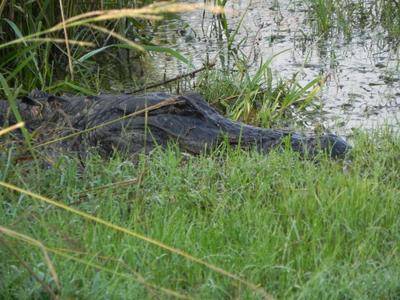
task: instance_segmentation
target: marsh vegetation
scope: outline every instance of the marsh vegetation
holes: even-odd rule
[[[211,3],[235,10],[233,14],[220,15],[221,9],[194,4],[121,1],[117,3],[104,1],[4,1],[0,3],[0,95],[9,105],[17,121],[21,121],[15,108],[15,100],[36,88],[52,93],[95,95],[101,92],[114,93],[151,90],[149,86],[176,76],[177,80],[156,87],[176,94],[193,89],[203,94],[210,104],[230,118],[265,127],[307,128],[318,132],[339,129],[350,138],[354,148],[347,160],[332,160],[322,154],[315,160],[304,160],[288,148],[265,156],[253,151],[234,149],[224,144],[207,154],[191,157],[172,143],[166,150],[158,149],[134,162],[117,152],[110,159],[103,159],[95,149],[82,158],[65,152],[49,163],[44,151],[35,150],[36,133],[23,130],[23,142],[14,139],[15,131],[0,131],[0,295],[2,299],[106,299],[113,298],[162,299],[166,298],[225,299],[394,299],[400,298],[400,220],[400,178],[398,121],[400,88],[399,75],[400,3],[394,0],[288,1],[270,1],[242,7],[228,1]],[[380,120],[388,115],[388,125],[369,130],[351,128],[371,123],[370,115]],[[360,41],[365,42],[373,52],[371,61],[354,60],[367,54],[361,50]],[[210,66],[193,76],[181,76],[204,66]]]

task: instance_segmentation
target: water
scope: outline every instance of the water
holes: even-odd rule
[[[356,128],[369,129],[383,125],[387,125],[396,129],[400,128],[400,50],[386,39],[384,30],[378,26],[372,29],[355,28],[350,40],[340,33],[336,36],[325,38],[318,36],[302,1],[291,1],[285,0],[277,1],[255,0],[245,0],[241,1],[228,1],[227,7],[235,10],[238,14],[228,16],[229,27],[233,32],[243,17],[234,45],[246,57],[251,69],[255,70],[261,62],[280,52],[287,50],[273,59],[273,69],[276,75],[288,79],[295,77],[303,85],[320,75],[327,76],[327,81],[320,96],[323,107],[319,114],[310,119],[309,123],[318,123],[329,129],[346,135]],[[206,61],[217,57],[226,47],[225,37],[219,34],[217,20],[212,14],[199,11],[185,14],[166,21],[157,29],[154,41],[159,41],[179,51],[192,60],[195,67],[201,67]],[[156,69],[165,69],[166,77],[170,78],[188,71],[186,65],[159,54],[155,56]]]

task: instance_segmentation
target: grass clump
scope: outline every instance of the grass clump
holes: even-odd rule
[[[255,74],[251,74],[247,71],[242,73],[232,70],[228,72],[222,71],[211,71],[204,74],[198,81],[197,88],[213,106],[217,107],[222,113],[230,118],[262,127],[287,126],[293,127],[296,119],[296,115],[304,115],[315,112],[320,108],[316,98],[320,91],[324,80],[318,77],[308,83],[304,86],[300,85],[294,77],[292,80],[285,80],[281,78],[277,78],[273,75],[269,60],[263,64],[256,70]]]
[[[381,31],[383,28],[386,36],[396,44],[400,34],[400,5],[397,1],[387,0],[380,0],[368,1],[358,0],[354,1],[350,0],[341,0],[337,1],[329,0],[308,0],[307,2],[311,18],[315,25],[317,32],[330,36],[337,36],[338,33],[343,33],[347,38],[351,38],[354,31],[359,31],[364,32],[370,29]]]
[[[107,162],[93,154],[87,158],[85,170],[81,170],[77,159],[65,157],[52,169],[38,171],[28,168],[22,163],[7,167],[7,160],[1,160],[2,180],[60,201],[67,205],[175,247],[259,285],[265,290],[278,298],[289,299],[395,299],[400,296],[400,263],[398,250],[400,241],[400,203],[398,199],[400,187],[398,152],[400,140],[395,134],[383,132],[369,135],[359,134],[355,139],[351,162],[333,161],[321,156],[317,163],[299,159],[298,155],[288,150],[282,153],[274,152],[266,156],[253,152],[245,152],[223,147],[207,156],[188,157],[172,146],[165,151],[158,151],[134,164],[117,155]],[[161,293],[156,287],[165,287],[187,296],[210,299],[230,298],[255,299],[262,297],[245,286],[185,258],[26,196],[0,188],[2,225],[38,240],[48,248],[66,253],[81,262],[50,253],[50,257],[58,275],[60,287],[57,291],[41,252],[28,244],[1,235],[2,243],[18,250],[18,258],[1,245],[0,294],[8,298],[39,298],[47,295],[46,289],[20,264],[23,260],[39,278],[64,298],[131,298],[150,299]],[[99,190],[93,188],[124,181],[137,177],[137,183]],[[128,279],[119,274],[140,278],[154,286],[150,287]],[[113,272],[109,273],[99,268],[90,268],[91,263]]]

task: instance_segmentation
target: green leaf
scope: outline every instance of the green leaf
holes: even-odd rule
[[[22,33],[16,24],[10,20],[5,18],[4,21],[6,21],[10,26],[13,30],[18,38],[23,38],[23,34]]]
[[[192,63],[178,51],[175,50],[170,48],[160,46],[152,45],[139,45],[144,49],[149,52],[156,52],[165,53],[170,55],[181,61],[187,65],[191,67],[193,67]],[[87,53],[77,60],[80,62],[83,62],[92,57],[102,52],[107,49],[112,48],[123,48],[132,49],[132,47],[126,44],[114,44],[106,46],[96,49]]]
[[[2,73],[0,73],[0,85],[2,88],[7,98],[9,106],[17,122],[21,122],[24,121],[22,118],[20,113],[18,109],[16,95],[18,92],[17,93],[13,93],[6,80]],[[27,129],[24,127],[22,127],[21,130],[24,137],[25,142],[28,148],[31,152],[34,157],[35,157],[31,143],[31,136]]]
[[[48,88],[50,89],[47,90],[54,91],[58,91],[60,88],[63,89],[66,87],[67,87],[73,90],[81,93],[87,95],[92,95],[97,94],[91,90],[78,85],[70,81],[63,81],[58,83]]]
[[[193,67],[192,63],[178,51],[175,50],[170,48],[160,46],[152,45],[142,45],[142,46],[146,51],[155,52],[166,53],[172,56],[186,64],[190,66],[191,67]]]
[[[89,52],[84,55],[78,59],[79,62],[83,62],[95,55],[102,52],[107,49],[114,47],[117,47],[121,45],[116,45],[112,44],[114,45],[110,45],[99,48]]]
[[[27,56],[23,61],[19,62],[17,66],[11,71],[6,80],[9,81],[13,78],[22,70],[32,61],[32,56]]]

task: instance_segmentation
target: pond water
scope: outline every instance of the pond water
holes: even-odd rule
[[[233,32],[242,19],[234,45],[241,43],[238,47],[250,64],[250,68],[256,70],[261,61],[265,61],[277,53],[288,50],[274,57],[272,65],[275,75],[288,79],[295,77],[302,84],[306,84],[321,74],[327,76],[327,81],[320,96],[323,106],[321,112],[309,122],[318,122],[328,129],[344,134],[350,134],[354,128],[370,129],[385,124],[396,129],[400,128],[400,49],[386,39],[384,30],[378,26],[373,29],[355,28],[349,40],[342,32],[334,36],[324,37],[316,32],[303,1],[288,1],[244,0],[242,1],[228,1],[227,7],[235,10],[237,14],[227,15],[229,27]],[[157,29],[154,41],[162,42],[179,51],[193,61],[194,67],[201,67],[207,60],[217,57],[227,46],[223,35],[218,34],[216,18],[212,14],[199,11],[184,14],[166,21]],[[165,70],[166,77],[171,78],[189,70],[184,64],[160,54],[156,54],[154,60],[158,69]]]

